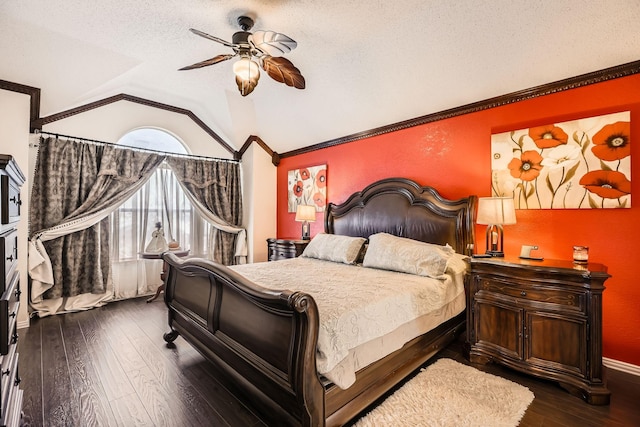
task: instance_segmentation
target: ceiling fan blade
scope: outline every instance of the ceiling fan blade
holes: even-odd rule
[[[236,48],[238,47],[238,45],[233,43],[231,43],[219,38],[208,34],[198,30],[192,28],[188,29],[193,33],[200,36],[219,43],[229,47]]]
[[[236,83],[240,92],[243,97],[248,95],[254,90],[258,83],[259,75],[254,79],[247,79],[249,80],[242,79],[236,76]]]
[[[189,70],[203,67],[213,65],[230,59],[237,55],[233,54],[221,54],[209,59],[181,68],[178,70]]]
[[[280,56],[291,51],[297,47],[297,42],[283,34],[270,31],[257,31],[249,36],[248,40],[255,48],[267,55],[274,56]]]
[[[305,80],[298,69],[287,59],[282,57],[275,57],[267,56],[262,58],[262,64],[263,68],[271,78],[277,81],[296,88],[301,89],[305,89]]]

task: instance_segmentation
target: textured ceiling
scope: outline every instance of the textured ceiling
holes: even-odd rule
[[[0,0],[0,79],[41,88],[42,117],[117,94],[124,93],[190,110],[237,150],[251,133],[259,136],[274,150],[281,153],[359,132],[640,59],[640,0],[461,0],[455,1],[433,0],[250,0],[241,2],[228,0]],[[264,72],[254,93],[242,98],[235,84],[231,61],[192,71],[176,71],[182,67],[232,50],[188,32],[192,27],[229,41],[238,29],[236,17],[247,14],[255,18],[254,30],[271,30],[286,34],[298,42],[298,48],[286,55],[300,70],[306,79],[306,89],[298,90],[273,81]]]

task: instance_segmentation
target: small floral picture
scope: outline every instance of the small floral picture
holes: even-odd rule
[[[492,169],[492,196],[513,197],[517,209],[616,208],[631,208],[630,112],[628,111],[496,134],[491,135]]]
[[[326,165],[309,167],[297,169],[288,171],[288,212],[296,212],[297,205],[311,205],[315,206],[317,212],[324,212],[326,203],[326,186],[327,182],[326,169]]]

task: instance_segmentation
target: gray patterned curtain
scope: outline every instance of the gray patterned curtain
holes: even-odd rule
[[[210,250],[216,262],[226,265],[231,265],[244,263],[246,259],[246,231],[241,227],[242,221],[242,198],[240,166],[238,162],[203,159],[196,159],[177,157],[168,157],[167,161],[194,206],[217,230],[210,245]]]
[[[108,226],[108,215],[141,187],[166,156],[107,145],[69,141],[52,138],[41,138],[30,203],[30,226],[29,269],[32,279],[32,301],[40,302],[44,299],[66,298],[86,293],[105,294],[109,273]]]

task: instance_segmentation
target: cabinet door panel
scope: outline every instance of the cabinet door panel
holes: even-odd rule
[[[542,367],[584,376],[586,372],[586,352],[587,333],[586,320],[559,316],[553,313],[537,312],[527,312],[525,334],[527,334],[525,355],[527,362]]]
[[[477,298],[474,308],[476,318],[475,329],[476,342],[477,346],[482,348],[486,351],[500,355],[510,357],[518,360],[522,359],[522,324],[523,314],[521,309],[497,303],[493,301],[489,301],[485,302]]]

